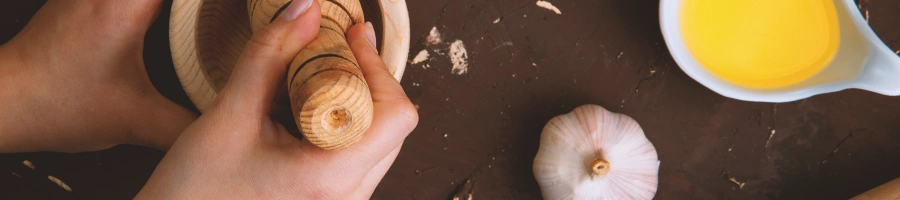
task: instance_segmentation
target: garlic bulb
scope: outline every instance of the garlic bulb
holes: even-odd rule
[[[534,174],[540,186],[543,197],[550,200],[563,199],[603,199],[612,200],[635,199],[652,199],[657,191],[659,162],[655,148],[646,137],[637,123],[631,117],[611,112],[597,105],[584,105],[575,109],[570,113],[555,117],[546,124],[541,135],[540,146],[533,165]]]

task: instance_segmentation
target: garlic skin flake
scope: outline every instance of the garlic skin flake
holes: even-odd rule
[[[597,105],[583,105],[566,114],[555,117],[546,124],[541,135],[540,146],[533,165],[533,172],[540,186],[543,197],[550,200],[565,199],[603,199],[612,200],[635,199],[653,199],[657,190],[659,166],[656,150],[636,121],[626,115],[613,113]]]

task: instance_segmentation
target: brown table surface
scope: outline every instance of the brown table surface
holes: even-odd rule
[[[421,120],[417,128],[407,139],[398,158],[373,195],[373,199],[447,199],[468,179],[472,179],[475,199],[540,199],[540,192],[531,170],[542,127],[551,118],[584,104],[597,104],[632,117],[639,122],[657,149],[661,163],[657,199],[706,199],[737,198],[744,199],[849,198],[900,175],[900,99],[858,90],[849,90],[782,104],[743,102],[718,95],[686,76],[670,58],[658,26],[658,0],[551,0],[564,14],[558,15],[536,6],[534,0],[409,0],[412,40],[410,58],[425,48],[434,56],[425,69],[422,64],[408,66],[402,85],[413,102],[420,107]],[[29,153],[0,155],[0,197],[31,198],[129,199],[139,191],[164,153],[153,149],[131,146],[120,146],[108,150],[79,154]],[[174,73],[168,48],[167,30],[170,1],[148,33],[145,58],[153,83],[165,96],[185,106],[191,106]],[[900,0],[858,0],[863,13],[868,13],[875,32],[895,50],[900,47]],[[17,33],[41,5],[42,1],[0,1],[0,41],[6,41]],[[444,50],[455,40],[462,40],[468,52],[469,71],[461,75],[452,74],[449,58],[433,53]],[[427,47],[425,37],[433,26],[443,34],[444,43]],[[48,174],[59,177],[74,189],[67,193],[45,178]],[[741,189],[726,179],[732,177],[747,184]],[[27,158],[38,168],[33,171],[20,163]],[[766,146],[771,129],[777,131]]]

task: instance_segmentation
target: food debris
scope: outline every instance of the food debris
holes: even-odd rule
[[[448,136],[448,134],[446,133],[442,136],[445,138],[449,137]]]
[[[426,61],[429,59],[430,55],[427,50],[422,49],[417,55],[416,55],[412,61],[410,61],[410,64],[418,64]]]
[[[556,7],[549,2],[541,0],[540,0],[536,2],[536,5],[539,7],[547,9],[552,11],[559,15],[563,13]]]
[[[455,194],[452,199],[455,200],[472,200],[475,187],[475,182],[473,182],[471,178],[467,179],[465,183],[458,186],[456,190]]]
[[[62,188],[66,190],[67,191],[71,192],[73,190],[70,187],[61,180],[51,175],[47,177],[47,178],[58,185]]]
[[[467,198],[468,199],[460,199],[460,197],[457,197],[459,196],[453,198],[453,200],[473,200],[472,194],[469,194]]]
[[[429,33],[429,34],[426,39],[427,39],[428,44],[433,45],[434,45],[438,44],[442,42],[441,34],[437,29],[436,27],[433,27]]]
[[[505,46],[513,46],[513,45],[512,41],[508,41],[504,42],[497,46],[492,49],[492,51],[493,51]]]
[[[421,85],[420,84],[415,82],[413,82],[412,85],[417,87]]]
[[[499,24],[497,23],[501,22],[502,18],[503,17],[499,18],[498,18],[493,21],[493,24]]]
[[[456,40],[451,44],[450,49],[450,58],[453,65],[452,69],[452,73],[460,75],[467,73],[468,69],[468,60],[467,62],[468,57],[467,52],[463,43],[461,40]]]
[[[773,129],[773,131],[772,129],[767,139],[764,147],[768,147],[768,146],[770,142],[772,137],[775,135],[776,131],[776,130]]]
[[[865,10],[865,20],[868,24],[869,20],[869,10]]]
[[[35,169],[35,165],[31,162],[28,160],[24,160],[22,163],[26,166],[32,169],[33,170]]]
[[[744,187],[745,183],[746,182],[741,182],[737,181],[735,177],[730,177],[729,180],[730,181],[735,184],[740,188],[738,189],[742,189]]]

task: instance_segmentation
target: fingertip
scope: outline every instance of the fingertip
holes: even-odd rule
[[[377,40],[371,23],[369,22],[354,25],[348,30],[347,35],[348,43],[351,44],[351,48],[353,48],[353,44],[365,42],[369,46],[357,46],[360,47],[369,47],[364,49],[369,51],[365,53],[373,53],[377,55],[378,53],[376,46]],[[353,51],[357,54],[357,50],[363,50],[361,49],[357,49]]]
[[[377,37],[375,33],[374,26],[371,22],[366,22],[365,25],[366,38],[367,40],[375,51],[377,52],[378,51],[377,44]]]
[[[285,8],[281,14],[280,18],[284,20],[289,21],[296,19],[299,15],[306,12],[311,6],[314,2],[313,0],[293,0],[295,1],[290,1],[286,8]],[[283,10],[279,10],[280,13]]]
[[[290,35],[296,37],[294,40],[296,45],[302,45],[304,46],[316,38],[319,31],[321,20],[321,13],[320,4],[316,1],[312,1],[312,3],[307,11],[301,14],[298,18],[294,20],[290,20],[280,19],[280,21],[290,22],[293,26]]]
[[[387,69],[387,68],[374,46],[370,41],[370,37],[375,37],[370,35],[369,24],[363,23],[352,26],[347,33],[347,37],[348,43],[362,70],[367,82],[369,82],[370,88],[373,83],[371,82],[382,82],[384,77],[393,77]],[[396,84],[399,88],[399,83],[395,79],[391,85]],[[389,85],[385,84],[377,83],[374,85]]]

